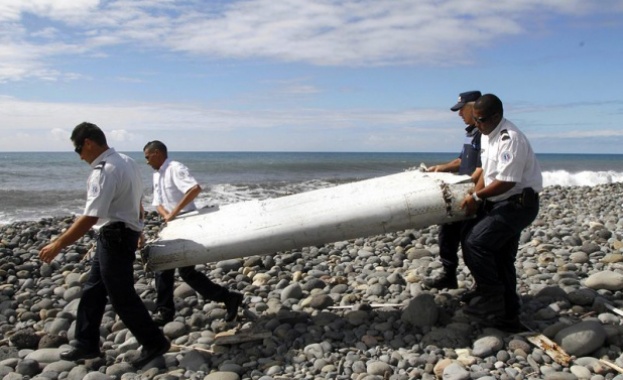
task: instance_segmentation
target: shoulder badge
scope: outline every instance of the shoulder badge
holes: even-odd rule
[[[94,167],[94,170],[90,176],[88,180],[87,187],[87,194],[88,198],[96,198],[99,196],[100,192],[100,171],[96,172]],[[98,169],[101,170],[101,168]]]
[[[507,150],[508,151],[503,151],[500,155],[500,159],[502,163],[507,163],[513,160],[513,156],[511,152]]]

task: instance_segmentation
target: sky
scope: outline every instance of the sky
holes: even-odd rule
[[[110,145],[121,151],[140,151],[148,140],[161,140],[173,151],[459,152],[464,141],[464,124],[456,112],[450,111],[460,92],[475,90],[495,94],[503,101],[505,117],[515,123],[528,137],[536,153],[622,153],[623,139],[623,0],[495,0],[230,0],[0,0],[0,151],[72,151],[69,137],[74,126],[86,120],[103,128]]]

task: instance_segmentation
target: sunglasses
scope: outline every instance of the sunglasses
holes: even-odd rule
[[[492,117],[496,115],[494,114],[495,115],[491,115],[484,117],[477,117],[473,116],[475,123],[484,123],[490,119]]]
[[[85,142],[86,139],[79,143],[81,144],[76,145],[74,151],[79,155],[80,155],[83,149]]]

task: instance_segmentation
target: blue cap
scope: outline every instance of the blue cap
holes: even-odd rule
[[[451,108],[452,111],[457,111],[461,109],[466,103],[476,101],[480,96],[481,98],[481,92],[479,91],[467,91],[469,92],[464,92],[459,95],[457,104],[456,104],[452,107]]]

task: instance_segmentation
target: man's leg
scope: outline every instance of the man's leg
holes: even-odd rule
[[[520,236],[519,235],[514,238],[510,239],[507,245],[502,249],[507,253],[503,255],[500,255],[500,259],[497,264],[501,280],[504,285],[505,312],[506,318],[516,318],[519,314],[521,305],[520,298],[517,292],[517,278],[515,264],[516,255],[518,250],[518,244]]]
[[[458,265],[458,255],[457,253],[460,241],[460,237],[462,226],[462,222],[455,222],[441,225],[438,237],[440,251],[439,254],[443,267],[443,271],[440,276],[433,278],[427,279],[423,282],[427,287],[441,289],[443,288],[454,289],[458,287],[456,276],[456,272]]]
[[[196,270],[194,266],[188,266],[186,267],[179,268],[179,272],[182,279],[196,291],[205,299],[221,302],[225,303],[227,311],[226,320],[228,321],[232,321],[236,318],[238,309],[242,303],[243,297],[240,293],[231,291],[220,285],[214,283],[203,273]]]
[[[123,322],[137,340],[143,347],[143,352],[149,352],[153,354],[161,354],[167,351],[170,345],[161,331],[152,320],[145,306],[134,288],[133,265],[135,258],[135,251],[140,233],[127,229],[117,230],[102,232],[99,239],[101,244],[105,249],[101,250],[100,262],[102,278],[107,290],[112,306]]]
[[[170,269],[162,271],[157,271],[155,274],[155,283],[157,296],[156,305],[156,310],[157,312],[154,316],[154,321],[156,324],[161,326],[173,320],[175,313],[174,295],[175,269]]]
[[[518,246],[518,240],[521,230],[530,224],[536,216],[538,208],[525,209],[513,201],[496,203],[465,235],[462,244],[464,255],[467,264],[476,282],[480,297],[474,299],[467,308],[465,312],[496,318],[502,318],[506,316],[508,310],[518,309],[519,299],[516,293],[516,276],[514,264]]]
[[[60,354],[61,359],[71,361],[96,357],[100,355],[99,343],[100,339],[100,326],[107,301],[107,295],[105,287],[101,277],[99,260],[101,247],[98,241],[91,266],[88,279],[83,288],[83,293],[81,297],[77,312],[75,333],[77,342],[76,347]]]

